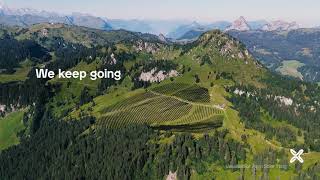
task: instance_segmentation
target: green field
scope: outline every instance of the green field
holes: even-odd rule
[[[193,106],[184,102],[179,101],[173,98],[157,96],[156,95],[152,97],[152,94],[147,93],[132,98],[114,106],[106,109],[103,113],[106,113],[106,115],[100,119],[102,119],[106,122],[111,124],[115,127],[121,127],[126,124],[135,123],[139,124],[148,123],[148,124],[165,122],[166,121],[172,121],[181,118],[184,114],[189,112]],[[146,98],[146,96],[150,96]]]
[[[211,118],[213,120],[215,116],[223,114],[222,110],[217,109],[212,106],[206,105],[196,104],[192,102],[188,102],[187,100],[181,100],[178,98],[151,92],[145,92],[140,94],[133,96],[113,105],[103,108],[99,113],[103,115],[99,119],[99,123],[109,126],[119,128],[117,127],[122,127],[128,124],[135,124],[133,123],[141,124],[145,123],[155,125],[153,126],[162,125],[184,125],[193,123],[200,122],[207,120]]]
[[[287,60],[282,62],[282,66],[278,67],[280,68],[275,69],[283,75],[286,75],[298,78],[302,80],[303,79],[303,75],[298,71],[298,67],[299,68],[305,65],[305,64],[302,63],[296,60]]]
[[[15,69],[16,71],[12,74],[8,74],[0,73],[0,83],[5,83],[15,81],[23,81],[27,79],[27,76],[31,69],[31,62],[27,60],[21,63],[20,64],[21,67]]]
[[[167,95],[171,95],[179,91],[187,88],[190,87],[190,84],[182,83],[170,83],[168,84],[163,85],[159,86],[158,86],[152,89],[153,91],[163,94]]]
[[[190,85],[182,83],[169,83],[171,84],[166,84],[162,86],[151,89],[154,91],[158,93],[162,93],[166,95],[170,95],[183,99],[193,102],[197,102],[208,103],[210,102],[210,97],[207,89],[205,88],[203,88],[197,85]]]
[[[24,129],[25,127],[22,120],[23,118],[24,111],[17,111],[19,112],[14,112],[9,114],[5,117],[4,118],[0,118],[0,150],[6,149],[7,148],[11,146],[19,143],[19,138],[17,137],[17,133],[18,133]]]
[[[94,99],[95,104],[89,103],[83,106],[77,111],[71,113],[71,117],[78,117],[81,111],[85,111],[98,118],[98,124],[109,127],[119,128],[131,124],[149,124],[155,126],[177,126],[192,125],[195,127],[197,123],[201,127],[201,123],[222,122],[224,115],[223,111],[212,104],[210,104],[210,98],[208,90],[205,88],[195,85],[180,83],[163,83],[165,84],[158,85],[147,90],[137,90],[129,92],[125,86],[112,90],[107,94]]]

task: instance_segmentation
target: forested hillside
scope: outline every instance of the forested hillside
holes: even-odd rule
[[[220,31],[205,32],[199,39],[186,45],[164,42],[152,35],[125,31],[105,31],[60,24],[38,24],[28,28],[3,28],[0,38],[1,43],[0,64],[0,129],[8,129],[0,132],[0,179],[163,179],[169,177],[180,179],[314,179],[320,178],[320,135],[316,128],[320,126],[320,89],[318,85],[284,77],[272,73],[253,57],[241,42]],[[82,79],[37,79],[34,71],[38,68],[46,68],[56,72],[60,69],[65,70],[79,70],[87,72],[104,69],[121,71],[121,80],[109,79],[92,80],[88,77]],[[291,148],[298,150],[302,148],[306,151],[303,155],[305,163],[289,163]]]

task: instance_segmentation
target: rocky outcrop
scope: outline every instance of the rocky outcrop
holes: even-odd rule
[[[0,113],[1,111],[4,112],[5,111],[5,107],[7,106],[3,105],[0,104]]]
[[[110,63],[111,65],[115,65],[117,62],[117,61],[114,54],[112,53],[110,56],[111,60]]]
[[[158,45],[154,43],[145,42],[141,40],[139,40],[139,42],[138,40],[134,46],[133,46],[135,50],[139,52],[140,51],[146,51],[146,52],[154,54],[155,53],[160,49],[159,45]]]
[[[237,43],[231,40],[229,42],[228,40],[224,46],[220,49],[220,53],[223,55],[224,55],[228,56],[229,55],[233,58],[245,59],[245,57],[249,56],[249,54],[248,50],[240,51],[238,51],[237,47],[236,49]]]
[[[0,117],[5,116],[7,113],[14,112],[22,108],[19,103],[17,105],[13,105],[13,104],[8,105],[0,104]]]
[[[166,79],[166,78],[175,77],[179,75],[179,73],[175,70],[171,70],[168,72],[161,70],[157,70],[157,68],[155,68],[148,72],[142,72],[140,75],[139,79],[140,81],[151,82],[151,83],[156,82],[160,82]]]
[[[282,96],[277,96],[276,95],[275,100],[279,100],[283,105],[287,106],[291,106],[293,104],[293,100],[290,98],[289,98]]]
[[[177,172],[172,172],[170,171],[166,178],[166,180],[177,180]]]

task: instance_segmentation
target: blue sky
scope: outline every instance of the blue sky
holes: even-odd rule
[[[25,7],[33,8],[41,10],[46,10],[64,13],[79,12],[111,18],[132,19],[185,19],[211,22],[219,20],[234,20],[240,16],[244,16],[249,20],[257,20],[261,19],[272,20],[279,19],[291,21],[295,21],[307,26],[320,25],[320,13],[318,13],[320,6],[320,0],[2,0],[10,7],[20,8]]]

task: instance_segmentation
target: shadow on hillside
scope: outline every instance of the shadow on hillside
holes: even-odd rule
[[[221,120],[217,120],[213,121],[208,121],[196,123],[191,124],[175,125],[164,125],[154,126],[151,128],[159,130],[164,130],[168,131],[168,130],[172,131],[183,132],[194,132],[205,131],[222,127],[223,123],[223,121]]]

